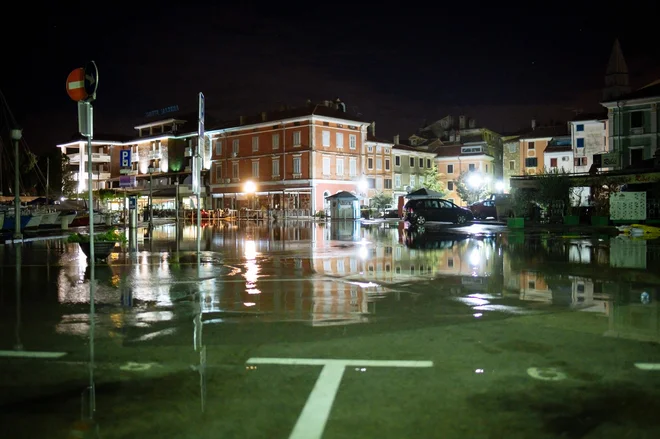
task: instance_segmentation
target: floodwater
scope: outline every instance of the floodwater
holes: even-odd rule
[[[660,242],[603,236],[526,235],[478,225],[461,228],[429,228],[423,233],[412,233],[396,222],[369,224],[349,222],[322,224],[295,222],[283,226],[223,224],[203,227],[199,262],[194,227],[161,226],[134,251],[114,252],[107,264],[95,264],[94,313],[90,308],[90,268],[79,246],[61,241],[35,242],[18,247],[0,245],[0,422],[3,438],[246,438],[293,439],[376,438],[660,438]]]

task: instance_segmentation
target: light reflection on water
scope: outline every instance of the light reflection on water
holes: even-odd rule
[[[519,313],[522,307],[562,307],[611,317],[612,325],[637,326],[642,337],[658,338],[658,332],[648,320],[657,302],[658,275],[646,271],[647,265],[658,262],[658,246],[652,242],[619,238],[590,237],[563,239],[487,233],[481,225],[470,226],[474,236],[459,235],[448,230],[415,233],[396,223],[361,225],[357,222],[340,222],[325,224],[300,222],[286,227],[276,224],[239,226],[227,223],[204,227],[202,237],[203,263],[198,269],[193,251],[196,247],[194,226],[163,226],[153,231],[152,240],[143,240],[136,252],[113,253],[108,265],[97,265],[97,303],[145,314],[143,307],[174,310],[180,303],[200,303],[202,312],[226,322],[243,322],[242,315],[258,315],[261,322],[298,321],[314,325],[368,322],[375,317],[370,304],[403,294],[450,295],[479,313]],[[25,295],[35,290],[54,291],[60,304],[87,304],[89,271],[86,258],[76,244],[35,243],[27,246],[24,263],[36,272],[43,270],[45,253],[49,259],[48,270],[53,282],[44,284],[42,275],[24,279]],[[78,312],[63,315],[57,332],[68,326],[73,333],[81,334],[87,322]],[[138,325],[173,319],[171,311],[164,311],[153,318],[139,317],[133,320]],[[1,249],[5,261],[11,260],[11,247]],[[517,299],[521,305],[494,303],[504,299]],[[179,242],[172,242],[178,234]]]

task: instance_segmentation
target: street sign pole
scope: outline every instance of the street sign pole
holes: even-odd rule
[[[198,261],[201,253],[201,208],[200,204],[201,198],[200,194],[201,190],[201,172],[203,149],[205,144],[204,139],[205,99],[203,93],[199,92],[198,132],[197,150],[193,157],[193,161],[195,165],[193,168],[194,172],[193,181],[197,181],[194,187],[196,193],[197,209],[197,249]]]

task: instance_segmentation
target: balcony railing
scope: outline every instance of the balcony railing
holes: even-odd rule
[[[92,163],[107,163],[111,162],[111,157],[109,154],[97,153],[92,153]],[[67,154],[68,157],[71,163],[80,163],[80,156],[79,152],[74,154]],[[85,155],[85,160],[86,162],[87,155]]]

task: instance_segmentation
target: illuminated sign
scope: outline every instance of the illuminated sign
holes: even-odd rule
[[[157,110],[150,111],[145,113],[145,117],[151,117],[158,116],[179,111],[179,109],[178,105],[172,105],[174,106],[170,106]]]

